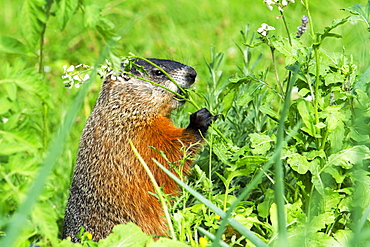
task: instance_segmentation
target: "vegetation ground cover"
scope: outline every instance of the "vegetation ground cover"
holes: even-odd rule
[[[169,58],[192,66],[198,70],[198,82],[191,95],[198,105],[221,115],[205,140],[207,144],[197,161],[192,175],[183,186],[182,196],[174,201],[170,209],[177,245],[206,246],[228,245],[233,246],[282,246],[288,243],[292,246],[367,246],[369,242],[369,204],[369,95],[369,2],[308,0],[282,5],[285,1],[281,1],[270,11],[263,1],[244,3],[237,1],[83,1],[61,0],[55,1],[25,0],[1,2],[0,63],[0,213],[0,245],[29,246],[64,246],[73,244],[59,239],[72,171],[81,131],[95,101],[101,82],[96,70],[108,59],[113,62],[132,53],[146,57]],[[118,226],[109,238],[99,243],[99,246],[110,246],[127,241],[142,241],[135,246],[173,246],[175,240],[162,239],[155,243],[150,236],[144,236],[134,225]],[[90,79],[79,88],[66,88],[61,77],[71,64],[87,64],[92,67],[81,75],[90,74]],[[186,126],[189,112],[195,112],[195,105],[187,104],[171,116],[178,126]],[[302,26],[302,15],[308,18],[307,31],[296,39],[296,26]],[[87,233],[80,235],[85,246],[95,246]],[[257,31],[263,22],[275,28],[267,33]]]

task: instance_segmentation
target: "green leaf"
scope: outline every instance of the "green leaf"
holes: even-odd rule
[[[142,232],[141,228],[136,225],[133,223],[127,223],[129,224],[121,225],[116,225],[113,229],[113,233],[111,234],[106,238],[99,241],[99,246],[106,247],[115,246],[128,247],[135,246],[139,247],[142,246],[142,247],[146,246],[146,244],[150,237],[144,233]]]
[[[67,23],[75,12],[78,6],[79,1],[75,0],[59,0],[55,3],[57,3],[56,16],[57,21],[60,28],[62,30],[64,29]]]
[[[236,161],[236,164],[239,168],[239,166],[244,165],[258,164],[263,163],[268,161],[268,158],[263,156],[245,156]]]
[[[271,142],[274,142],[270,136],[262,134],[254,133],[250,134],[249,133],[250,141],[251,141],[252,153],[255,154],[266,155],[267,151],[269,151],[271,148]]]
[[[12,104],[8,99],[7,97],[1,97],[0,100],[0,115],[4,114],[8,112],[12,105]]]
[[[338,72],[328,73],[325,77],[325,85],[327,86],[331,84],[339,83],[343,83],[345,79],[343,75],[342,75],[340,71],[336,71]]]
[[[286,57],[286,61],[285,64],[288,65],[294,64],[295,62],[299,60],[299,55],[303,52],[304,48],[300,40],[294,39],[291,40],[292,44],[291,45],[289,41],[286,37],[285,39],[272,39],[272,43],[276,50],[282,54]]]
[[[344,121],[347,120],[343,110],[340,106],[329,106],[329,107],[325,109],[325,113],[328,114],[325,122],[327,126],[328,136],[328,140],[330,141],[331,145],[331,149],[332,153],[335,153],[342,149],[343,143],[345,139],[345,128]]]
[[[101,17],[100,15],[102,8],[102,7],[89,1],[89,3],[85,5],[84,12],[84,21],[85,27],[93,27],[97,26],[100,21]]]
[[[313,46],[320,46],[325,38],[328,37],[341,38],[342,36],[338,34],[332,33],[331,32],[332,30],[341,25],[342,25],[348,21],[349,17],[349,16],[342,19],[338,19],[333,21],[331,25],[324,28],[324,32],[322,33],[316,33],[316,38],[317,42],[313,44],[315,45]]]
[[[352,168],[354,164],[361,164],[365,159],[369,159],[370,155],[370,152],[368,147],[364,146],[354,146],[354,147],[347,149],[343,150],[338,153],[330,155],[328,159],[328,163],[324,166],[327,167],[333,165],[340,166],[345,169],[350,169]]]
[[[259,107],[259,110],[263,113],[269,116],[276,121],[278,121],[279,117],[279,115],[275,111],[271,109],[271,107],[264,105],[263,105]]]
[[[334,238],[339,242],[339,246],[348,246],[349,241],[353,236],[353,231],[352,231],[348,229],[343,230],[339,229],[341,230],[337,230],[334,234]]]
[[[316,190],[318,191],[320,195],[324,195],[325,191],[323,190],[325,189],[321,176],[318,174],[312,174],[311,181],[313,185],[314,185]]]
[[[328,225],[334,222],[335,220],[335,216],[330,212],[326,212],[324,213],[314,217],[309,224],[309,226],[307,230],[309,232],[316,232],[321,230],[322,229],[323,229]]]
[[[357,90],[359,89],[363,91],[366,91],[366,87],[370,82],[370,67],[368,67],[361,77],[355,82],[354,89]]]
[[[290,165],[292,169],[300,174],[306,174],[310,167],[310,164],[305,157],[297,153],[295,153],[289,156],[287,161],[289,165]]]
[[[3,35],[0,35],[0,52],[15,54],[18,54],[30,56],[35,56],[35,54],[31,53],[27,46],[18,40],[14,38]]]
[[[263,202],[258,204],[257,208],[259,216],[265,218],[269,216],[270,212],[270,208],[272,204],[274,201],[274,190],[273,190],[269,188],[263,193],[264,197],[265,197]]]
[[[302,118],[304,125],[301,129],[310,135],[314,137],[321,137],[315,133],[315,129],[316,127],[314,125],[315,121],[314,116],[314,109],[311,102],[302,99],[298,99],[297,108],[299,113]]]
[[[37,149],[41,147],[41,143],[36,143],[34,144],[29,141],[27,137],[23,136],[22,134],[18,134],[4,131],[0,131],[0,155],[9,155],[20,152],[26,151],[30,153],[37,153]]]
[[[327,173],[328,173],[335,179],[336,183],[340,184],[343,183],[343,182],[346,177],[345,175],[341,174],[337,168],[335,167],[328,167],[323,171]]]
[[[105,40],[114,39],[118,40],[122,37],[116,35],[115,31],[115,27],[114,23],[105,18],[103,18],[101,17],[96,27],[99,33]],[[135,63],[134,65],[136,65]]]
[[[44,8],[46,1],[42,0],[25,0],[21,8],[19,15],[19,19],[21,30],[29,48],[29,49],[33,50],[37,44],[40,38],[41,32],[42,32],[44,23],[46,23],[46,14]]]
[[[41,203],[36,205],[32,211],[31,215],[32,221],[40,231],[43,236],[57,236],[59,231],[59,229],[56,220],[57,222],[57,216],[54,208],[52,208],[52,205],[47,202],[45,203]],[[56,238],[51,238],[49,239],[50,241],[51,239],[53,247],[56,243]]]
[[[160,239],[156,241],[152,240],[146,245],[144,246],[151,247],[174,247],[172,246],[181,247],[188,247],[190,246],[186,244],[181,242],[166,238],[160,238]]]
[[[234,99],[236,94],[236,90],[230,90],[223,98],[222,104],[223,108],[222,114],[225,115],[227,115],[227,113],[232,106],[233,102],[235,101]]]
[[[336,240],[335,242],[335,239],[328,235],[322,232],[316,232],[308,235],[308,240],[305,246],[314,247],[333,247],[340,246]]]
[[[368,27],[368,31],[370,31],[370,2],[369,0],[366,6],[365,6],[361,4],[355,4],[350,7],[343,9],[349,11],[351,14],[360,16],[362,21],[364,21]]]
[[[6,83],[3,85],[7,93],[7,95],[11,101],[15,101],[17,98],[17,87],[15,83]]]
[[[285,208],[287,212],[287,220],[288,224],[293,223],[297,221],[299,222],[303,222],[306,220],[306,216],[302,209],[302,202],[299,198],[297,201],[292,204],[289,203],[285,205]]]

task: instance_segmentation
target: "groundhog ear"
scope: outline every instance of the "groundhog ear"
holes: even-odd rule
[[[108,75],[104,80],[104,82],[102,83],[106,84],[110,84],[114,82],[115,81],[117,80],[115,79],[113,79],[111,75]]]

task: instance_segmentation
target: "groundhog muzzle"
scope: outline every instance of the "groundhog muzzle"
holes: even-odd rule
[[[178,185],[153,163],[152,157],[171,170],[169,162],[178,166],[184,155],[183,150],[187,150],[190,158],[195,155],[202,139],[214,117],[204,108],[190,115],[190,125],[186,128],[176,128],[169,117],[171,111],[182,105],[184,101],[175,98],[173,93],[165,89],[134,77],[108,75],[105,79],[95,106],[83,130],[64,220],[63,238],[70,237],[73,242],[80,241],[76,236],[82,227],[92,235],[95,241],[107,237],[115,225],[132,222],[140,226],[145,233],[160,236],[166,236],[168,230],[165,220],[163,210],[158,199],[149,192],[155,192],[152,183],[130,147],[128,140],[131,140],[151,170],[157,182],[167,194],[176,194],[179,190]],[[148,59],[165,70],[177,83],[180,87],[187,88],[193,84],[197,73],[192,67],[171,60],[153,59]],[[159,69],[145,61],[140,60],[135,62],[146,70],[148,79],[164,86],[175,92],[181,93],[180,89]],[[182,168],[185,175],[189,173],[191,161],[187,159]],[[132,69],[131,74],[142,76],[139,71]],[[167,160],[157,152],[162,150]]]

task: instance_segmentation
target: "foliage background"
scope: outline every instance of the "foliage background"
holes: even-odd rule
[[[57,245],[67,198],[69,185],[81,132],[99,91],[100,81],[99,77],[93,78],[85,97],[79,97],[77,89],[66,89],[61,78],[63,65],[80,64],[98,65],[113,52],[120,55],[126,55],[130,52],[147,57],[165,58],[179,61],[192,66],[198,71],[197,92],[206,96],[196,98],[200,103],[215,112],[223,111],[225,106],[218,105],[210,86],[212,79],[210,72],[214,71],[220,85],[227,85],[230,78],[238,78],[271,68],[272,60],[268,46],[255,47],[250,53],[250,61],[259,61],[253,69],[240,70],[246,60],[239,50],[247,40],[240,34],[240,30],[248,34],[248,42],[263,22],[276,27],[274,34],[278,36],[286,35],[283,23],[276,19],[278,12],[270,12],[262,1],[143,1],[68,1],[16,0],[0,2],[0,38],[0,121],[0,230],[4,236],[13,214],[28,194],[29,190],[39,173],[41,165],[47,157],[47,151],[66,123],[66,119],[76,119],[59,146],[60,157],[55,162],[41,194],[26,221],[22,222],[15,245],[26,246],[33,242]],[[345,45],[345,54],[351,54],[358,67],[359,74],[364,73],[370,63],[369,48],[369,37],[364,23],[352,22],[337,28],[335,32],[343,34],[343,39],[330,39],[323,43],[321,50],[340,53]],[[324,1],[310,0],[310,7],[315,31],[321,31],[335,19],[343,18],[349,14],[341,10],[357,3],[366,4],[366,2],[339,0]],[[293,36],[296,27],[300,25],[302,15],[306,13],[303,5],[297,2],[286,7],[286,18]],[[188,113],[195,110],[190,104],[174,113],[174,121],[181,126],[186,126]],[[217,175],[212,173],[214,197],[218,193],[227,195],[223,184]],[[209,69],[218,52],[225,53],[220,68]],[[208,173],[207,162],[210,153],[207,148],[200,158],[199,165]],[[283,73],[285,65],[284,55],[277,54],[278,71]],[[234,126],[222,118],[219,124],[223,132],[228,131]],[[312,44],[312,36],[304,34],[302,38],[304,44]],[[255,133],[261,131],[262,121],[256,121],[253,126]],[[214,166],[221,168],[223,162],[213,156]],[[236,146],[242,146],[243,136],[233,140]],[[243,124],[242,119],[235,117],[234,125]],[[253,138],[246,133],[244,137],[253,145]],[[273,237],[262,230],[259,234],[267,238]],[[69,111],[70,107],[75,105],[78,112]],[[272,72],[266,78],[273,78]],[[268,155],[267,152],[254,154]],[[269,189],[263,193],[273,193]],[[248,200],[253,204],[258,200]],[[104,52],[107,46],[110,52]],[[268,97],[261,100],[272,100]],[[221,143],[217,139],[209,139]],[[199,243],[189,241],[195,245]],[[271,219],[265,221],[271,223]]]

